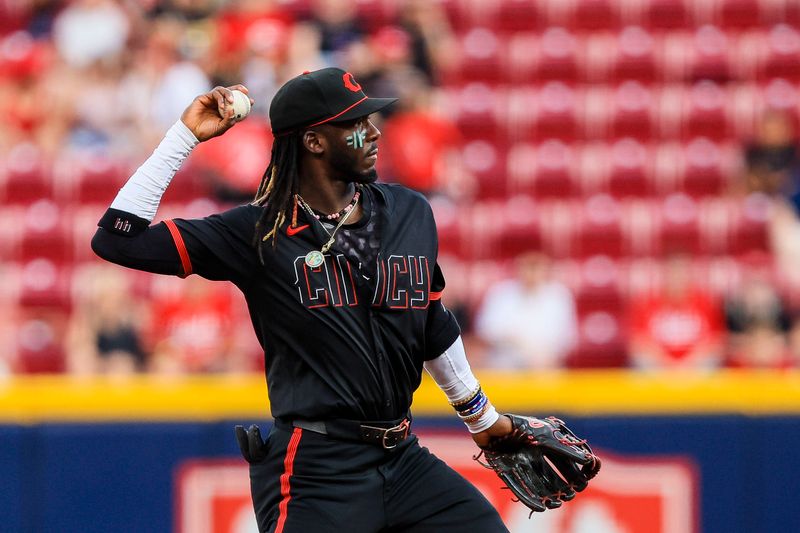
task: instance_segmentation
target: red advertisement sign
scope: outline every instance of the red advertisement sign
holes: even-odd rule
[[[501,484],[493,472],[482,467],[472,459],[476,449],[467,435],[460,433],[429,433],[420,435],[421,442],[478,487],[498,510],[512,533],[691,533],[699,531],[696,504],[699,484],[692,463],[682,458],[621,457],[599,452],[604,462],[601,472],[588,489],[560,509],[534,514],[530,519],[527,508],[511,500],[509,492],[501,489]],[[248,469],[244,461],[196,460],[182,465],[177,474],[176,530],[181,533],[257,533],[250,497]]]

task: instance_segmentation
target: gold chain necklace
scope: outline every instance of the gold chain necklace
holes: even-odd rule
[[[357,195],[350,209],[342,216],[332,232],[328,231],[324,224],[318,219],[312,209],[298,193],[297,197],[300,204],[303,208],[313,219],[318,221],[325,232],[329,235],[329,240],[322,246],[321,250],[313,250],[307,253],[305,257],[305,264],[311,268],[318,268],[324,261],[324,255],[333,245],[335,241],[335,233],[343,226],[350,216],[356,209],[359,199]]]

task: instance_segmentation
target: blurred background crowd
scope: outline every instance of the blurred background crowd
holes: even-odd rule
[[[88,247],[97,222],[123,182],[148,155],[192,98],[216,85],[246,84],[256,102],[252,115],[222,137],[200,146],[173,180],[157,219],[199,217],[250,200],[268,161],[272,139],[267,118],[268,102],[282,82],[304,71],[335,64],[351,71],[370,96],[399,96],[402,100],[378,121],[382,131],[380,173],[382,180],[401,182],[426,194],[434,207],[440,234],[440,259],[448,284],[444,302],[459,316],[474,366],[501,368],[629,367],[644,370],[685,367],[709,372],[722,367],[783,369],[800,366],[800,166],[797,131],[800,114],[800,2],[785,0],[0,0],[0,374],[55,372],[112,374],[253,371],[264,364],[242,300],[228,285],[153,276],[102,264]]]

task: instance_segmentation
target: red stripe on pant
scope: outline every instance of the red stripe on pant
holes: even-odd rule
[[[293,473],[293,464],[302,434],[302,428],[295,428],[289,442],[284,462],[284,472],[280,478],[280,483],[282,499],[279,505],[279,516],[275,533],[282,533],[287,518],[288,508],[288,504],[291,498],[290,489],[290,479]]]

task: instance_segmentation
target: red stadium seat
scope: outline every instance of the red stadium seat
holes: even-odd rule
[[[624,253],[621,209],[618,203],[609,195],[596,195],[587,199],[580,215],[580,224],[577,231],[576,240],[576,255],[583,257],[588,257],[596,255],[608,255],[614,257],[619,257]]]
[[[65,354],[62,345],[64,324],[67,320],[65,315],[58,313],[49,313],[39,316],[33,315],[22,319],[18,322],[16,341],[16,361],[15,368],[17,372],[28,374],[35,373],[60,373],[65,371],[66,367]]]
[[[127,171],[120,162],[104,156],[88,156],[75,159],[74,163],[76,174],[76,199],[80,204],[91,203],[101,203],[110,204],[129,176]]]
[[[766,196],[759,194],[752,194],[742,203],[738,207],[731,225],[729,237],[730,247],[730,253],[738,256],[742,256],[754,252],[765,252],[770,250],[768,232],[768,222],[771,200]]]
[[[532,124],[526,139],[540,139],[555,138],[567,141],[575,139],[581,130],[580,125],[581,110],[583,101],[582,93],[560,82],[549,82],[542,87],[535,96],[531,113]]]
[[[794,81],[800,81],[800,32],[797,28],[784,24],[780,24],[771,29],[766,39],[766,56],[763,61],[763,67],[760,71],[760,75],[763,79],[778,78],[784,78]]]
[[[499,30],[507,32],[521,32],[535,30],[545,25],[546,21],[542,2],[535,0],[500,0],[496,23]]]
[[[686,0],[645,0],[643,19],[646,26],[650,28],[662,30],[666,29],[670,30],[688,27],[690,23],[690,14],[685,5]]]
[[[619,276],[617,263],[607,256],[599,255],[587,259],[581,266],[581,280],[576,295],[576,303],[578,312],[581,317],[592,313],[602,311],[608,312],[615,316],[620,316],[624,310],[624,305],[619,286]]]
[[[579,185],[577,177],[577,159],[571,147],[557,140],[548,140],[537,147],[527,144],[519,144],[513,147],[509,154],[509,190],[531,194],[538,199],[545,198],[568,198],[576,196],[579,191]]]
[[[50,200],[39,200],[26,208],[23,220],[18,221],[18,227],[22,232],[17,260],[30,261],[37,258],[45,258],[59,264],[68,263],[72,258],[71,221],[64,210]]]
[[[684,152],[683,165],[682,190],[694,197],[715,196],[722,194],[727,183],[727,176],[729,172],[723,159],[723,151],[719,146],[704,138],[698,138],[689,143]]]
[[[571,15],[571,19],[570,26],[582,30],[600,30],[613,29],[619,27],[619,14],[615,8],[617,3],[610,0],[576,0],[574,9]]]
[[[503,139],[500,125],[500,109],[504,106],[505,96],[498,90],[481,83],[471,83],[452,95],[452,103],[455,123],[463,137],[467,139],[487,139],[493,142]]]
[[[765,3],[763,0],[719,0],[717,11],[715,17],[721,26],[727,29],[741,29],[755,27],[759,26],[762,22],[761,5]]]
[[[614,144],[611,151],[611,166],[608,179],[608,191],[616,198],[633,197],[644,197],[649,196],[653,193],[652,186],[652,168],[651,164],[652,156],[646,146],[632,139],[622,139]]]
[[[12,148],[8,153],[5,159],[4,171],[4,194],[3,198],[5,203],[31,203],[43,198],[52,198],[53,192],[49,165],[44,155],[38,147],[31,143],[20,143]]]
[[[614,49],[608,51],[613,56],[612,74],[614,80],[626,80],[653,81],[660,76],[656,58],[656,43],[654,37],[643,28],[635,26],[625,28],[617,37]]]
[[[580,324],[579,343],[574,354],[569,357],[566,364],[570,368],[604,368],[623,367],[627,365],[627,349],[625,341],[624,323],[621,319],[607,312],[595,312],[584,317]]]
[[[669,196],[662,202],[660,216],[660,252],[664,255],[680,253],[700,254],[706,252],[701,245],[701,237],[698,206],[696,202],[688,195],[676,193]]]
[[[727,81],[731,76],[731,60],[730,55],[733,49],[732,44],[726,33],[716,26],[704,25],[697,29],[692,37],[688,61],[688,74],[692,80],[710,80],[720,82]]]
[[[540,224],[540,213],[537,204],[532,197],[524,195],[515,195],[509,197],[501,209],[499,216],[499,232],[497,236],[500,258],[513,258],[521,254],[542,248],[542,238]]]
[[[538,57],[538,63],[535,73],[535,80],[553,80],[572,81],[577,79],[579,75],[579,66],[582,56],[581,43],[574,34],[570,33],[567,29],[560,27],[550,27],[543,33],[539,42]]]
[[[53,308],[69,310],[71,306],[71,299],[69,291],[69,271],[65,268],[59,269],[53,261],[43,258],[37,258],[23,264],[21,272],[21,285],[19,295],[19,303],[22,307],[33,308]]]
[[[693,86],[684,96],[684,108],[682,112],[683,123],[682,130],[684,138],[706,137],[715,140],[721,140],[729,138],[734,131],[728,116],[728,96],[724,89],[714,82],[708,81],[701,81]]]
[[[613,116],[611,122],[611,136],[617,138],[630,137],[642,141],[650,141],[657,132],[655,98],[652,92],[641,84],[634,81],[630,81],[622,84],[615,92],[613,102]]]
[[[495,84],[503,81],[503,66],[506,60],[505,43],[493,29],[478,26],[471,29],[459,38],[459,56],[453,69],[445,73],[445,80],[450,83],[482,82]]]
[[[462,239],[461,226],[458,219],[463,216],[458,207],[448,200],[434,197],[430,201],[436,222],[439,245],[439,254],[450,255],[460,258],[465,258],[464,242]]]
[[[484,140],[474,140],[467,143],[462,150],[462,159],[466,170],[476,177],[479,196],[483,198],[503,198],[506,194],[506,162],[507,154],[501,151],[497,145]]]

